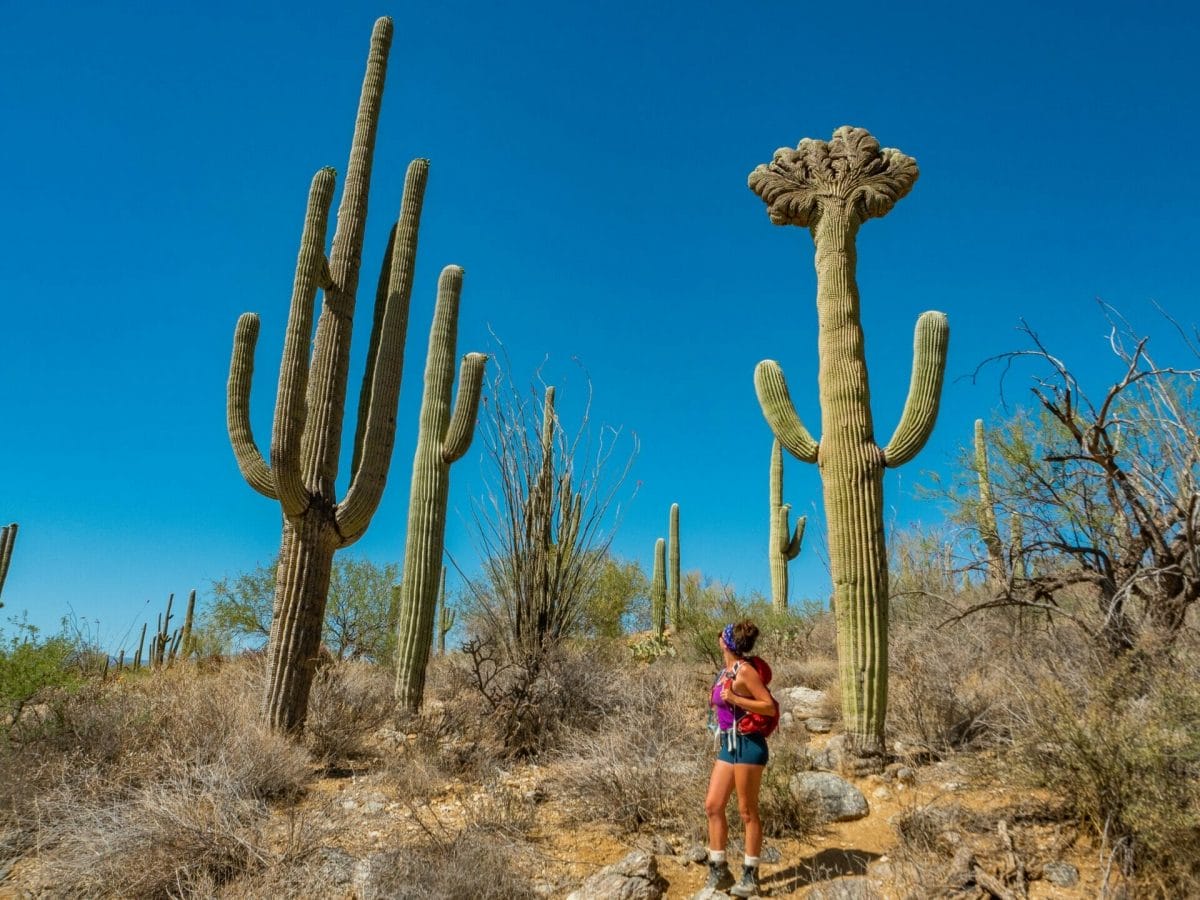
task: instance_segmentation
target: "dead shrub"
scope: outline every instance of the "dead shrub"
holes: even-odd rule
[[[317,759],[327,762],[363,756],[367,753],[369,739],[391,718],[394,707],[392,679],[384,668],[364,662],[341,662],[326,666],[317,673],[311,689],[306,726],[306,738],[309,749]]]
[[[538,896],[529,877],[523,873],[521,864],[524,847],[505,833],[468,825],[464,830],[445,840],[432,840],[372,857],[362,897],[367,900],[458,900],[465,897],[474,900],[519,900]]]

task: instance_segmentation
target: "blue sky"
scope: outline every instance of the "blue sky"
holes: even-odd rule
[[[803,417],[817,428],[815,284],[808,233],[771,226],[745,175],[780,147],[856,124],[918,159],[921,181],[889,216],[862,228],[859,273],[876,427],[885,441],[904,403],[915,317],[926,308],[947,312],[953,332],[942,416],[923,455],[887,479],[889,519],[934,522],[939,510],[911,497],[924,469],[948,472],[975,419],[998,409],[996,372],[973,384],[967,376],[984,357],[1021,346],[1020,317],[1097,387],[1112,378],[1098,296],[1175,350],[1151,303],[1195,323],[1194,261],[1200,225],[1194,47],[1200,44],[1200,15],[1186,4],[965,4],[557,3],[384,5],[353,3],[68,3],[6,4],[0,71],[6,211],[0,222],[5,277],[0,357],[5,406],[0,444],[0,518],[22,526],[3,600],[48,627],[71,607],[114,645],[166,599],[270,560],[279,546],[279,509],[241,481],[224,428],[224,394],[233,327],[243,310],[262,315],[253,409],[258,435],[267,436],[307,182],[320,166],[344,167],[371,24],[382,13],[397,19],[376,158],[363,284],[372,284],[409,158],[432,159],[395,453],[385,499],[366,537],[348,551],[383,562],[400,560],[421,377],[437,272],[452,261],[466,267],[459,350],[492,350],[498,334],[521,377],[543,364],[568,418],[584,387],[577,356],[594,385],[593,419],[637,433],[641,448],[630,483],[641,482],[613,546],[648,566],[672,501],[682,504],[683,567],[765,592],[769,434],[753,396],[752,368],[763,357],[781,360]],[[789,460],[785,499],[811,514],[811,540],[792,570],[794,594],[825,597],[829,581],[820,558],[820,488],[814,469]],[[465,513],[481,467],[475,449],[454,470],[451,505]],[[452,513],[447,545],[469,563],[472,547],[464,521]],[[361,290],[354,359],[364,358],[371,290]],[[1019,401],[1029,372],[1016,372],[1005,387]]]

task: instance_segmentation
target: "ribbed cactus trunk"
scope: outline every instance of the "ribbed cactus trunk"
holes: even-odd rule
[[[1000,584],[1006,581],[1005,554],[994,509],[994,502],[991,487],[988,455],[984,422],[978,418],[974,425],[974,446],[979,496],[978,529],[988,554],[988,576],[993,583]]]
[[[453,413],[451,409],[457,338],[458,316],[463,272],[455,265],[443,269],[429,342],[417,446],[414,458],[403,572],[401,579],[395,698],[409,713],[418,711],[422,702],[436,610],[443,555],[451,464],[466,454],[474,435],[486,356],[471,352],[462,359],[457,400]]]
[[[783,464],[781,443],[777,439],[773,441],[769,471],[769,545],[768,552],[773,606],[777,609],[787,609],[789,602],[788,562],[797,557],[800,551],[807,520],[805,515],[797,519],[794,534],[789,525],[790,504],[783,504]]]
[[[666,625],[666,602],[667,598],[665,574],[666,562],[666,552],[665,541],[659,537],[656,541],[651,588],[651,607],[652,627],[656,636],[660,638],[664,636]]]
[[[342,500],[336,494],[352,329],[361,262],[374,148],[393,27],[388,17],[375,22],[332,248],[327,258],[324,248],[335,179],[333,169],[320,170],[313,180],[300,244],[279,380],[268,464],[255,442],[250,425],[249,398],[259,317],[249,312],[238,320],[228,387],[228,429],[240,470],[253,489],[280,503],[284,520],[262,708],[263,719],[278,731],[294,732],[303,728],[320,640],[334,552],[355,542],[365,533],[382,495],[392,452],[420,215],[428,163],[420,159],[409,165],[399,219],[392,233],[378,285],[366,367],[360,395],[349,486]],[[312,328],[317,291],[324,292],[314,340]]]
[[[19,529],[17,523],[12,523],[0,529],[0,594],[2,594],[5,581],[8,573],[16,537]],[[0,609],[4,604],[0,602]]]
[[[682,629],[681,612],[681,571],[679,521],[679,503],[673,503],[670,509],[669,534],[669,567],[668,599],[670,607],[670,619],[673,631],[678,634]]]
[[[839,676],[848,749],[864,769],[878,768],[882,761],[887,698],[888,646],[888,569],[883,516],[883,469],[910,461],[925,443],[936,419],[948,338],[945,315],[929,312],[919,317],[914,340],[914,359],[909,394],[899,423],[886,448],[875,443],[856,276],[856,233],[864,220],[885,215],[917,180],[916,162],[895,150],[883,149],[865,130],[842,127],[829,142],[804,139],[796,149],[777,150],[772,163],[757,168],[750,176],[749,186],[767,202],[772,222],[809,227],[814,240],[817,281],[819,393],[823,431],[820,443],[814,440],[797,416],[779,365],[769,360],[758,364],[755,380],[761,406],[778,440],[799,459],[819,464],[823,485],[838,636]]]

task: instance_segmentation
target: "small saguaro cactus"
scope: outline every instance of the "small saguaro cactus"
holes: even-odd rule
[[[770,569],[773,606],[777,609],[787,609],[789,601],[789,586],[787,563],[799,556],[807,520],[806,516],[799,517],[793,532],[789,524],[790,504],[783,503],[783,461],[780,440],[774,439],[772,446],[769,474],[769,494],[770,508],[768,557]]]
[[[138,646],[134,660],[133,667],[135,671],[140,670],[142,662],[142,655],[144,647],[148,623],[143,623]]]
[[[673,503],[670,509],[669,538],[669,571],[668,598],[670,606],[670,619],[673,631],[677,634],[681,631],[681,568],[679,534],[679,503]]]
[[[780,365],[771,359],[760,362],[755,373],[756,391],[765,416],[782,445],[799,460],[818,464],[822,478],[838,635],[839,673],[848,751],[866,769],[881,765],[887,697],[888,572],[883,517],[883,470],[909,462],[924,445],[933,428],[939,404],[949,333],[944,314],[924,312],[917,321],[910,389],[900,421],[890,441],[883,448],[875,443],[856,276],[856,234],[865,220],[885,215],[911,188],[919,174],[914,160],[895,149],[881,149],[878,141],[862,128],[840,127],[829,142],[804,138],[795,149],[777,149],[771,162],[758,167],[749,175],[748,186],[765,201],[773,224],[807,227],[814,238],[818,317],[818,381],[823,430],[820,442],[812,437],[795,412]]]
[[[13,548],[18,531],[18,523],[12,523],[0,529],[0,594],[2,594],[3,588],[9,569]],[[0,602],[0,609],[4,604]]]
[[[417,445],[414,457],[404,562],[400,594],[395,697],[407,711],[417,712],[422,702],[442,565],[451,465],[467,452],[474,434],[487,355],[469,352],[461,361],[456,404],[451,411],[459,308],[463,270],[451,265],[442,271],[429,343]]]
[[[446,636],[453,628],[456,617],[456,611],[447,605],[446,584],[447,569],[443,566],[439,593],[436,623],[438,637],[437,644],[439,655],[445,655],[446,649],[445,644]]]
[[[239,468],[252,488],[281,504],[283,525],[262,710],[263,719],[274,729],[293,733],[303,727],[317,661],[334,552],[357,541],[366,531],[381,499],[391,458],[421,208],[429,162],[417,159],[408,168],[399,218],[393,229],[379,279],[365,371],[360,396],[348,490],[339,501],[336,494],[353,319],[361,263],[374,148],[393,27],[390,18],[380,18],[374,27],[331,253],[325,256],[327,225],[335,184],[333,169],[323,169],[313,178],[302,235],[281,364],[269,458],[259,450],[250,428],[249,399],[255,345],[259,328],[258,315],[246,313],[238,320],[228,386],[228,427]],[[322,307],[313,338],[314,306],[318,289],[323,291]]]
[[[660,638],[664,636],[666,625],[666,606],[667,594],[665,574],[666,562],[666,548],[665,541],[659,537],[656,541],[651,586],[651,610],[652,626],[655,636]]]
[[[976,419],[974,426],[974,442],[975,460],[978,479],[979,502],[978,511],[978,529],[988,553],[988,579],[995,583],[1003,583],[1006,579],[1005,555],[997,524],[991,487],[985,427],[982,419]]]

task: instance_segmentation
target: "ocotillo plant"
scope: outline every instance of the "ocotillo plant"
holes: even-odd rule
[[[414,458],[405,551],[400,595],[395,696],[404,708],[415,713],[422,703],[442,563],[451,465],[466,453],[474,434],[486,356],[477,352],[465,355],[461,363],[456,404],[451,412],[459,306],[463,271],[455,265],[443,269],[429,342],[417,445]]]
[[[674,631],[677,635],[681,630],[681,568],[679,536],[679,503],[673,503],[670,509],[669,538],[669,561],[670,569],[669,573],[668,596],[670,607],[670,620]]]
[[[768,555],[770,571],[773,607],[786,610],[789,601],[788,562],[797,557],[800,552],[807,519],[805,515],[798,518],[793,533],[789,524],[790,504],[783,504],[783,466],[782,451],[779,439],[774,439],[772,446],[769,474],[769,490],[770,510]]]
[[[887,694],[888,571],[883,518],[883,470],[910,461],[926,442],[936,420],[948,342],[947,318],[939,312],[923,312],[916,325],[911,383],[903,413],[891,440],[882,448],[875,443],[856,278],[856,233],[865,220],[884,215],[910,190],[919,173],[914,160],[896,150],[884,148],[864,129],[841,127],[829,142],[805,139],[794,149],[777,149],[772,161],[753,170],[748,186],[766,202],[772,223],[808,227],[814,240],[817,283],[819,397],[824,433],[818,443],[796,415],[780,366],[770,359],[759,363],[755,373],[756,390],[766,419],[785,448],[802,461],[818,463],[822,477],[837,627],[840,682],[848,750],[871,769],[879,764],[883,747]]]
[[[656,541],[651,588],[651,611],[652,625],[655,635],[660,638],[664,636],[666,624],[666,587],[665,574],[666,552],[665,541],[659,537]]]
[[[438,655],[445,655],[445,640],[447,635],[453,627],[456,617],[456,611],[447,605],[446,584],[447,569],[443,565],[438,600],[438,606],[436,619]]]
[[[268,464],[254,440],[250,425],[249,394],[259,322],[256,314],[244,314],[237,324],[228,387],[228,427],[239,468],[251,487],[282,505],[283,527],[262,708],[263,719],[276,729],[295,732],[303,727],[318,652],[334,552],[364,535],[381,498],[391,457],[421,207],[428,162],[415,160],[408,169],[399,219],[393,231],[379,280],[364,378],[360,395],[349,487],[339,502],[335,490],[341,446],[352,325],[362,254],[373,153],[393,27],[388,17],[375,22],[332,248],[327,258],[324,247],[336,175],[325,168],[313,178],[302,235],[281,365]],[[316,292],[324,293],[314,341],[312,330]]]
[[[2,594],[3,588],[8,572],[13,548],[18,531],[18,523],[12,523],[0,529],[0,594]],[[0,602],[0,609],[4,604]]]
[[[1006,570],[1004,548],[1000,536],[994,509],[990,478],[985,428],[982,419],[976,419],[974,426],[974,447],[979,496],[978,517],[978,529],[988,554],[988,578],[995,583],[1003,583],[1006,579]]]

